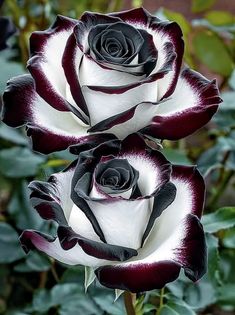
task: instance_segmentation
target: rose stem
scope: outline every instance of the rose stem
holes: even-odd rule
[[[126,310],[127,315],[136,315],[135,309],[133,304],[133,300],[134,300],[136,295],[131,293],[127,291],[125,291],[124,294],[124,302]]]
[[[160,315],[161,310],[164,304],[164,287],[163,287],[160,292],[160,296],[159,309],[158,307],[156,315]]]

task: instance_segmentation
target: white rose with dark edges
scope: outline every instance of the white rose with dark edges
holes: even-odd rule
[[[30,184],[32,204],[43,219],[56,221],[58,225],[56,236],[45,235],[39,231],[25,230],[20,238],[22,246],[27,252],[31,249],[35,248],[66,264],[73,265],[81,264],[93,268],[98,280],[104,285],[111,288],[140,292],[163,287],[166,283],[176,280],[182,267],[187,277],[194,281],[200,279],[206,271],[207,257],[204,232],[200,220],[202,213],[204,201],[205,188],[203,179],[195,167],[171,165],[160,152],[148,150],[142,138],[137,135],[131,135],[122,142],[118,140],[111,140],[87,151],[87,145],[76,145],[71,148],[71,152],[78,155],[78,159],[62,172],[53,175],[47,182],[35,181]]]
[[[85,12],[78,21],[60,15],[48,30],[33,33],[30,40],[31,57],[28,62],[28,69],[31,74],[17,77],[10,80],[4,95],[3,121],[14,128],[26,123],[28,135],[32,137],[34,150],[46,153],[64,149],[72,144],[86,142],[88,139],[99,143],[115,136],[120,139],[138,131],[156,138],[174,140],[187,136],[207,123],[216,111],[220,100],[215,81],[209,81],[198,73],[187,68],[181,69],[184,46],[181,30],[177,23],[160,20],[142,8],[106,15],[97,13]]]

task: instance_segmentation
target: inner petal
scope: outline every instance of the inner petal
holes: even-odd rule
[[[108,202],[94,201],[87,201],[90,207],[95,215],[104,234],[106,241],[110,244],[128,247],[136,249],[140,248],[143,235],[145,229],[150,215],[152,206],[152,202],[151,197],[150,199],[134,200],[119,200],[112,202],[106,201]]]

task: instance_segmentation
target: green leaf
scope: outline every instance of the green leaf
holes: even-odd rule
[[[235,71],[234,69],[229,79],[229,83],[228,81],[230,87],[234,90],[235,90]],[[235,102],[233,97],[233,107],[235,107]],[[234,93],[235,95],[235,92]]]
[[[217,138],[217,143],[213,147],[202,153],[197,162],[200,171],[204,174],[210,170],[222,167],[226,169],[227,170],[235,170],[235,132],[233,131],[226,137],[222,137]]]
[[[5,89],[7,80],[14,76],[16,76],[25,73],[25,70],[24,70],[22,65],[19,63],[12,61],[8,60],[10,59],[8,58],[12,56],[12,50],[10,49],[6,49],[5,51],[1,51],[0,58],[0,67],[1,71],[0,82],[0,94],[2,94]]]
[[[38,214],[36,210],[32,208],[29,198],[30,193],[28,188],[27,186],[27,182],[23,180],[23,181],[19,182],[18,186],[16,187],[9,204],[7,209],[10,214],[15,221],[16,227],[22,230],[27,229],[41,229],[42,224],[44,228],[48,226],[48,224],[44,222],[43,221]],[[46,229],[43,230],[46,231]]]
[[[4,175],[8,177],[16,178],[23,177],[34,176],[37,172],[40,165],[45,161],[46,157],[31,152],[29,148],[13,147],[13,148],[1,150],[0,153],[0,172]]]
[[[219,230],[226,229],[233,227],[235,224],[235,207],[225,207],[217,210],[216,212],[204,215],[202,219],[202,223],[204,227],[205,232],[212,233],[218,232]]]
[[[15,261],[20,259],[25,256],[25,254],[22,249],[19,242],[18,237],[19,237],[17,233],[9,224],[2,222],[0,222],[0,241],[1,239],[0,246],[0,263],[11,263]]]
[[[221,75],[226,77],[230,76],[234,66],[233,64],[233,60],[226,47],[223,41],[214,33],[210,31],[206,30],[205,31],[201,31],[196,34],[193,39],[193,45],[197,58],[211,70]]]
[[[113,292],[111,292],[107,290],[99,290],[99,291],[95,293],[93,297],[96,304],[104,311],[109,314],[116,315],[121,315],[125,314],[124,306],[123,303],[122,299],[120,299],[114,302],[114,297]]]
[[[173,21],[177,22],[180,26],[182,30],[184,37],[187,37],[191,30],[191,26],[190,24],[181,13],[180,13],[163,8],[162,11],[162,12],[167,19]]]
[[[3,139],[19,145],[27,145],[28,143],[28,141],[26,137],[22,134],[20,132],[18,129],[14,129],[2,123],[0,123],[0,138],[2,138]]]
[[[32,305],[33,311],[38,312],[48,312],[52,308],[57,308],[60,315],[72,315],[77,314],[79,309],[79,313],[89,315],[103,315],[105,311],[107,314],[118,315],[122,315],[125,313],[122,301],[121,299],[114,303],[114,296],[113,291],[97,287],[92,290],[89,289],[86,295],[81,281],[77,283],[67,283],[55,285],[51,290],[43,289],[37,290],[34,295]]]
[[[220,269],[221,277],[223,281],[223,283],[235,283],[235,272],[234,255],[234,251],[232,250],[225,249],[220,251]]]
[[[185,287],[184,296],[185,301],[191,308],[196,309],[201,309],[206,307],[214,303],[215,303],[216,299],[217,299],[216,294],[216,289],[209,280],[207,276],[204,276],[200,281],[196,283],[188,282],[188,285]]]
[[[224,247],[228,248],[235,249],[235,228],[231,228],[231,229],[225,231],[222,237],[222,243]]]
[[[219,291],[219,295],[218,299],[220,303],[220,304],[225,305],[231,305],[235,307],[235,284],[233,283],[229,284],[227,284],[222,286]]]
[[[18,264],[14,267],[14,270],[18,272],[34,272],[32,271],[39,272],[46,271],[50,269],[51,265],[49,258],[35,251],[36,252],[30,252],[26,257],[25,261]]]
[[[205,15],[205,18],[212,24],[218,26],[229,25],[234,23],[235,19],[233,15],[229,12],[223,11],[218,11],[214,10],[209,12]]]
[[[174,309],[167,305],[164,305],[160,310],[159,315],[179,315]]]
[[[170,163],[176,164],[191,165],[191,163],[187,156],[185,152],[175,149],[170,148],[166,148],[162,150],[163,153],[168,160],[172,162]]]
[[[212,283],[216,286],[221,283],[220,282],[219,265],[219,258],[218,243],[218,239],[214,236],[210,234],[206,233],[206,240],[208,251],[208,277],[211,282]]]
[[[192,10],[194,13],[198,13],[206,10],[210,8],[215,4],[216,0],[192,0]]]
[[[167,312],[171,310],[172,311],[176,312],[171,314],[184,315],[196,315],[196,314],[187,304],[182,301],[178,301],[174,300],[176,301],[168,301],[168,302],[165,306],[169,307],[166,313],[167,314],[168,314]],[[162,312],[159,313],[162,315],[162,313]],[[164,312],[163,314],[164,315]]]
[[[216,124],[217,130],[223,130],[227,132],[228,132],[233,128],[235,127],[235,92],[223,92],[221,96],[223,100],[223,102],[219,107],[217,114],[214,116],[213,120]],[[234,76],[234,90],[235,88],[235,74]]]

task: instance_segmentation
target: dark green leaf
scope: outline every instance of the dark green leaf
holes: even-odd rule
[[[43,221],[38,214],[35,209],[33,209],[30,203],[29,196],[29,189],[28,189],[26,181],[22,181],[15,190],[8,206],[8,211],[12,216],[12,218],[14,218],[16,226],[20,229],[22,230],[27,229],[40,229],[43,224],[44,227],[48,226]]]
[[[35,251],[34,252],[30,252],[26,257],[25,261],[16,265],[14,268],[15,271],[20,272],[32,272],[34,271],[39,272],[46,271],[50,269],[51,265],[50,261],[48,257],[39,253]]]
[[[208,277],[211,283],[212,283],[216,286],[221,283],[220,282],[219,265],[219,258],[218,243],[218,239],[214,236],[210,234],[206,233],[206,239],[208,251]]]
[[[17,147],[13,147],[13,148],[1,150],[0,153],[0,172],[4,175],[8,177],[16,178],[23,177],[32,176],[36,174],[40,165],[47,159],[43,156],[33,153],[30,149],[26,148]]]
[[[8,224],[3,222],[0,222],[0,254],[0,263],[10,263],[15,261],[25,256],[25,254],[22,249],[19,243],[18,236],[17,232]]]
[[[213,147],[202,153],[202,154],[199,158],[197,164],[201,172],[204,173],[208,172],[208,170],[217,169],[215,168],[223,167],[227,170],[235,170],[235,133],[233,130],[228,137],[222,137],[222,136],[217,139],[217,143]]]
[[[226,246],[224,247],[235,249],[235,228],[231,228],[231,229],[225,231],[222,237],[222,242],[223,246]]]
[[[209,281],[207,276],[204,276],[199,282],[195,283],[189,282],[184,292],[185,298],[185,302],[194,309],[201,309],[206,307],[214,303],[215,303],[216,299],[217,299],[216,294],[216,289]]]
[[[0,123],[0,138],[4,139],[5,140],[9,141],[16,144],[23,145],[27,145],[28,143],[27,137],[22,134],[21,134],[19,130],[11,128],[6,125],[2,123]]]
[[[228,82],[230,87],[234,90],[235,90],[235,71],[234,69],[230,77],[229,82]],[[235,108],[235,102],[233,97],[233,105]]]
[[[5,89],[7,80],[14,76],[16,76],[24,73],[25,71],[20,63],[15,62],[8,59],[11,55],[12,57],[12,50],[8,49],[4,51],[1,51],[0,58],[0,67],[1,71],[0,82],[0,94],[2,94]]]
[[[222,286],[219,291],[219,295],[218,299],[220,303],[220,304],[228,306],[232,305],[235,309],[235,284],[233,283],[234,284],[230,283],[232,284],[227,284]]]
[[[235,207],[225,207],[217,210],[216,212],[204,215],[202,219],[202,221],[204,228],[205,232],[212,233],[217,232],[220,230],[229,228],[234,226],[235,224]]]
[[[216,34],[212,32],[207,30],[208,31],[201,31],[196,34],[193,39],[193,45],[197,58],[203,63],[211,70],[226,77],[230,76],[233,69],[233,60],[228,51],[224,43]]]
[[[186,153],[182,151],[176,149],[166,148],[162,150],[162,152],[169,161],[174,164],[179,164],[190,165],[192,164],[188,158],[187,157]]]
[[[224,92],[222,95],[223,102],[219,107],[219,109],[213,120],[217,124],[216,128],[227,132],[231,130],[231,128],[235,128],[235,92]]]
[[[168,311],[172,310],[176,313],[172,313],[172,315],[174,314],[181,315],[196,315],[196,314],[187,304],[182,301],[179,301],[176,300],[172,301],[168,301],[166,305],[168,307]],[[162,315],[162,312],[159,313]],[[167,312],[165,313],[168,314]],[[163,314],[164,315],[164,311]]]

